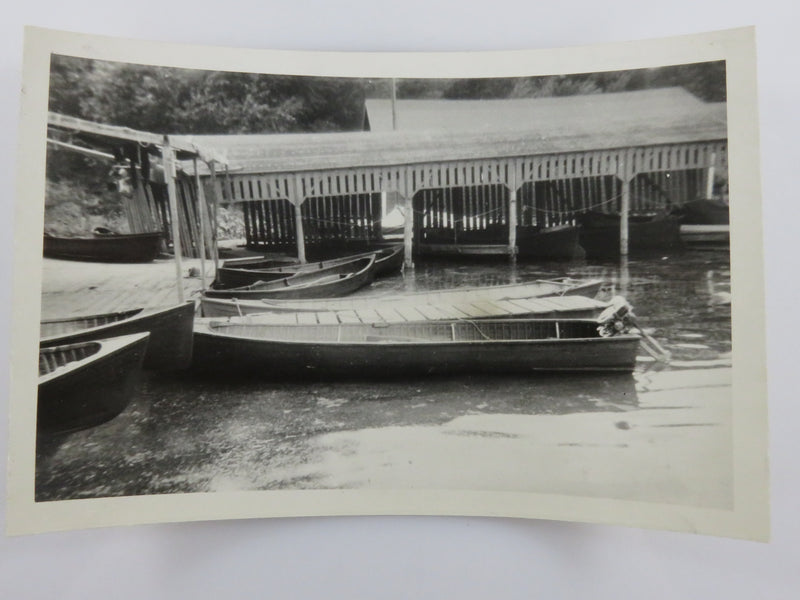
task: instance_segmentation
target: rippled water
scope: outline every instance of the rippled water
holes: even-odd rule
[[[37,448],[36,500],[231,490],[313,488],[429,488],[540,491],[726,507],[732,483],[730,427],[730,269],[727,251],[713,250],[613,263],[516,264],[485,262],[469,265],[446,262],[425,263],[403,276],[377,281],[369,293],[511,283],[556,276],[589,277],[606,280],[601,297],[623,294],[632,304],[640,323],[673,355],[673,366],[656,365],[643,356],[634,376],[606,375],[454,378],[411,381],[305,383],[199,380],[191,374],[178,377],[148,376],[125,413],[103,426],[57,438],[40,439]]]

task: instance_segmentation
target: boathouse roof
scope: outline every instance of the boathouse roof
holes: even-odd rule
[[[723,140],[727,139],[726,103],[705,103],[680,87],[644,91],[533,99],[434,101],[399,101],[399,114],[411,113],[405,120],[410,126],[397,130],[333,133],[174,136],[179,139],[211,149],[225,157],[231,169],[239,173],[275,173],[499,158]],[[369,120],[373,127],[384,122],[386,101],[368,101]]]

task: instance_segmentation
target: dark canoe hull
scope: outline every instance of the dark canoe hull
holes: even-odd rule
[[[528,227],[519,227],[517,231],[517,238],[518,256],[522,258],[568,259],[580,258],[584,256],[584,252],[579,243],[580,229],[576,226],[562,226],[543,229]]]
[[[135,263],[150,262],[159,256],[161,249],[162,235],[159,231],[154,233],[105,235],[88,238],[64,238],[48,236],[44,236],[43,254],[45,257],[72,260],[98,262],[127,263]]]
[[[717,225],[682,224],[680,225],[681,238],[685,244],[695,246],[706,246],[729,245],[730,241],[730,226],[725,224]]]
[[[217,283],[221,289],[249,286],[261,281],[274,281],[292,275],[318,271],[346,264],[375,255],[376,257],[374,273],[375,278],[389,275],[399,271],[403,267],[403,246],[399,245],[325,261],[302,264],[298,262],[284,263],[277,263],[273,260],[259,257],[226,261],[219,270],[217,276]]]
[[[147,347],[147,335],[140,335],[108,353],[102,352],[83,361],[81,365],[60,376],[56,373],[45,381],[41,377],[38,389],[37,416],[37,429],[43,433],[63,433],[95,426],[108,421],[120,414],[129,404],[140,376],[142,363]],[[67,348],[74,348],[83,344],[74,344],[39,351],[45,353]],[[116,338],[98,342],[103,347],[120,340]]]
[[[226,289],[212,289],[205,292],[203,296],[209,298],[246,300],[277,299],[333,298],[347,295],[370,284],[374,280],[375,266],[374,254],[368,257],[316,270],[300,272],[271,282],[258,282],[250,286]]]
[[[638,336],[587,339],[480,342],[435,342],[394,344],[390,342],[360,343],[291,342],[245,339],[195,331],[195,366],[205,371],[236,372],[274,379],[299,378],[352,378],[363,379],[435,375],[481,374],[524,374],[559,371],[578,372],[633,371],[639,342]]]
[[[696,200],[685,203],[673,211],[674,215],[680,217],[682,224],[697,225],[725,225],[729,224],[729,206],[724,202],[717,200]]]
[[[187,368],[191,364],[193,344],[192,331],[196,307],[193,301],[169,308],[157,310],[140,309],[109,315],[99,315],[42,321],[40,347],[46,347],[88,341],[98,340],[136,333],[150,332],[150,339],[143,365],[145,369],[167,371]],[[97,321],[110,321],[98,326]],[[114,320],[118,315],[122,320]]]
[[[679,219],[674,216],[660,216],[656,217],[632,217],[629,221],[629,252],[634,254],[639,253],[647,253],[668,250],[678,250],[682,248]],[[620,219],[618,215],[607,215],[595,213],[588,213],[579,217],[581,223],[580,242],[588,257],[612,257],[620,255]]]

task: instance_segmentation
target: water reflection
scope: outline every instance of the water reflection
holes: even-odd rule
[[[622,263],[585,262],[541,264],[503,262],[470,265],[442,262],[423,264],[396,277],[378,281],[368,293],[392,293],[480,285],[492,285],[563,276],[600,278],[607,282],[602,292],[607,298],[622,293],[632,303],[640,323],[672,353],[675,362],[668,366],[642,360],[634,375],[573,375],[439,378],[411,381],[285,383],[241,380],[196,380],[189,376],[148,376],[131,405],[119,417],[99,427],[55,438],[40,438],[37,446],[36,501],[58,499],[202,491],[346,485],[301,467],[321,462],[319,440],[352,433],[353,448],[336,450],[338,462],[365,450],[358,443],[368,431],[446,431],[465,419],[491,419],[509,415],[526,424],[526,419],[596,415],[599,424],[611,413],[628,413],[610,421],[615,432],[595,434],[612,438],[650,414],[651,427],[682,427],[726,423],[731,369],[707,369],[730,363],[730,271],[727,252],[718,251],[629,260]],[[653,453],[651,436],[619,446]],[[724,475],[708,497],[725,501],[729,482]],[[717,434],[716,456],[725,456],[726,435]],[[580,448],[567,439],[558,448]],[[498,430],[493,435],[506,436],[509,430]]]

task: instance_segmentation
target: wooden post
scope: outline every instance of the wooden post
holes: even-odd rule
[[[302,216],[301,204],[294,204],[295,218],[296,240],[298,261],[301,263],[306,263],[305,243]]]
[[[509,229],[508,233],[509,251],[510,256],[515,257],[517,253],[517,189],[510,189],[509,194],[508,221]]]
[[[629,223],[630,201],[630,195],[631,179],[625,174],[622,179],[621,202],[620,229],[620,255],[624,257],[628,255],[629,245]]]
[[[185,300],[182,279],[182,256],[179,223],[179,215],[178,202],[175,183],[176,173],[175,157],[169,141],[169,136],[165,135],[162,150],[162,156],[164,164],[164,172],[167,189],[171,220],[173,248],[176,270],[178,301],[182,304]]]
[[[705,199],[712,199],[713,195],[713,191],[715,172],[716,153],[712,152],[710,159],[710,164],[707,171],[706,192]]]
[[[393,131],[397,131],[397,109],[396,86],[396,81],[393,77],[391,80],[391,95],[392,117],[392,127]]]
[[[413,269],[412,243],[413,241],[413,207],[412,196],[407,193],[405,200],[404,231],[404,244],[405,266]]]
[[[205,266],[206,254],[206,221],[205,214],[206,208],[205,195],[198,171],[198,162],[197,157],[193,157],[193,162],[196,190],[196,199],[198,207],[199,221],[199,235],[201,274],[201,289],[205,292],[205,282],[206,270]]]
[[[212,201],[213,206],[211,218],[212,247],[212,251],[215,267],[215,277],[219,269],[218,231],[218,195],[216,189],[216,169],[214,161],[210,161],[208,165],[210,171],[211,187],[213,196]]]

